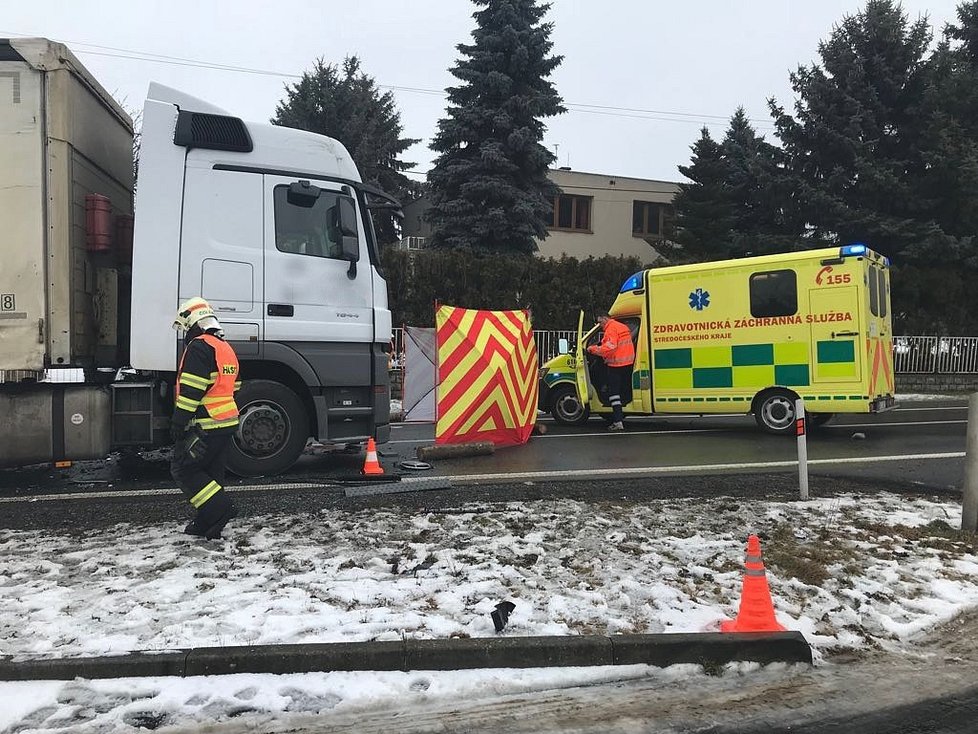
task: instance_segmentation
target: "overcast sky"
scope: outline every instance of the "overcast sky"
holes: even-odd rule
[[[140,108],[150,80],[161,82],[212,102],[247,120],[268,120],[283,95],[283,86],[321,57],[332,64],[354,53],[379,84],[393,86],[407,137],[423,139],[406,156],[421,176],[434,158],[427,146],[445,109],[444,88],[455,83],[448,70],[458,58],[456,44],[470,41],[475,6],[464,0],[293,0],[275,3],[261,0],[115,0],[19,2],[5,1],[0,16],[0,36],[39,35],[66,42],[105,87],[131,109]],[[772,135],[766,100],[770,95],[790,103],[789,71],[816,58],[818,41],[828,36],[834,23],[862,7],[860,0],[696,0],[678,3],[655,0],[555,0],[548,19],[554,23],[555,52],[565,57],[552,79],[571,111],[549,121],[545,143],[558,154],[559,164],[583,171],[679,181],[676,165],[688,162],[689,148],[704,123],[720,136],[734,108],[742,104],[761,132]],[[955,16],[955,0],[903,0],[910,18],[927,15],[937,32]],[[145,55],[172,57],[162,63],[146,60]],[[223,65],[251,71],[210,68]],[[635,110],[600,110],[598,106]]]

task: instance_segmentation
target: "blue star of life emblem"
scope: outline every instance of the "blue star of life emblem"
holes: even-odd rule
[[[698,288],[689,294],[689,302],[690,308],[699,311],[701,311],[710,305],[710,295],[708,291],[704,291],[702,288]]]

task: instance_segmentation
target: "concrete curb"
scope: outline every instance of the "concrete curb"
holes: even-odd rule
[[[712,664],[746,661],[762,663],[781,662],[812,663],[812,650],[800,632],[770,633],[686,633],[642,635],[463,638],[377,642],[216,647],[99,657],[59,658],[0,657],[0,681],[95,679],[133,677],[218,675],[240,673],[270,673],[277,674],[340,671],[378,671],[441,670],[647,664],[663,667],[679,663]]]

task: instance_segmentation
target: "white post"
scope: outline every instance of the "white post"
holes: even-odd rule
[[[974,533],[978,530],[978,393],[972,393],[969,400],[969,408],[966,447],[964,486],[963,492],[962,531]]]
[[[797,437],[798,464],[800,499],[805,500],[809,499],[808,465],[807,448],[805,411],[803,399],[799,398],[795,402],[796,433]]]

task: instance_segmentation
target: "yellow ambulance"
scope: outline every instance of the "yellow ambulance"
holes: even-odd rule
[[[778,435],[794,432],[796,398],[802,398],[810,420],[820,425],[837,413],[877,413],[895,407],[888,260],[861,243],[841,247],[643,270],[626,279],[609,313],[632,330],[636,354],[629,396],[623,396],[625,415],[732,413],[752,413],[761,428]],[[586,346],[599,342],[598,326],[584,333],[582,312],[573,351],[562,343],[559,355],[541,367],[539,408],[551,413],[559,424],[583,424],[593,414],[610,418],[602,359],[586,353]]]

